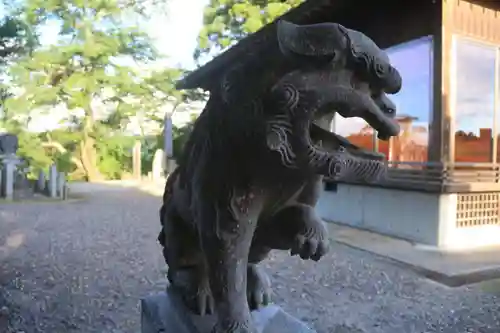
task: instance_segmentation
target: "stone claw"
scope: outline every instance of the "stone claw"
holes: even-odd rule
[[[255,310],[262,306],[266,306],[270,303],[271,299],[271,285],[270,280],[266,273],[260,267],[255,264],[249,264],[247,271],[247,296],[250,310]]]
[[[195,313],[201,316],[214,314],[215,310],[215,303],[210,290],[205,288],[204,289],[199,291],[196,297],[196,308],[194,309]]]
[[[295,238],[292,245],[291,250],[291,256],[298,255],[304,260],[310,259],[316,261],[320,260],[328,251],[329,246],[328,242],[328,238],[326,235],[326,231],[327,230],[323,231],[324,227],[321,223],[321,229],[319,226],[311,229],[307,232],[298,234]]]
[[[228,319],[220,321],[212,330],[211,333],[258,333],[253,326],[250,319],[238,321]]]
[[[188,274],[181,275],[185,280],[176,284],[179,285],[182,283],[181,288],[181,293],[183,297],[185,305],[195,314],[201,316],[215,314],[215,303],[209,286],[208,277],[204,277],[194,276],[195,272],[190,270]]]

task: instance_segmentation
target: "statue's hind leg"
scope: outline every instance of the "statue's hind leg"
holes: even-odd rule
[[[251,189],[239,190],[234,188],[228,196],[219,195],[215,198],[209,195],[203,195],[208,191],[197,191],[194,202],[196,203],[195,210],[196,225],[200,228],[199,232],[203,253],[209,269],[210,285],[215,302],[218,319],[212,333],[255,333],[256,331],[251,319],[247,297],[247,278],[249,270],[248,262],[251,244],[257,221],[258,216],[262,208],[262,197]]]
[[[168,266],[168,281],[180,292],[187,307],[197,315],[214,314],[214,303],[209,284],[208,273],[200,252],[197,234],[189,226],[194,224],[183,221],[173,210],[167,213],[165,205],[162,209],[163,216],[162,221],[163,227],[158,238],[163,248],[163,254]],[[269,304],[271,297],[271,286],[269,277],[258,263],[267,257],[270,249],[259,246],[251,246],[247,271],[247,297],[250,311]]]
[[[163,254],[168,267],[168,279],[170,283],[181,295],[186,306],[194,313],[199,315],[210,314],[214,313],[214,305],[212,296],[210,290],[207,271],[202,256],[196,231],[192,228],[190,224],[184,221],[176,214],[175,209],[167,205],[163,206],[161,212],[162,229],[159,235],[158,239],[163,248]]]
[[[250,310],[255,310],[262,306],[267,306],[270,302],[272,293],[270,280],[266,272],[259,264],[263,260],[267,257],[271,249],[254,242],[253,241],[250,250],[248,267],[247,270],[247,297]]]

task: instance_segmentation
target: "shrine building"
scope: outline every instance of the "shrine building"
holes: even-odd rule
[[[390,168],[388,178],[375,184],[327,183],[317,208],[320,215],[324,219],[444,249],[466,249],[500,244],[500,146],[498,141],[500,132],[500,1],[452,0],[421,0],[417,1],[381,0],[374,2],[354,0],[309,0],[286,13],[280,18],[299,24],[335,22],[364,33],[388,53],[392,63],[401,73],[404,85],[399,93],[389,97],[396,103],[401,134],[389,141],[379,141],[371,128],[361,119],[336,117],[331,126],[333,130],[358,146],[382,152],[388,157]],[[233,61],[259,43],[265,45],[266,37],[275,33],[275,23],[271,23],[238,43],[185,78],[203,87],[203,82],[216,80],[223,75],[227,63]]]

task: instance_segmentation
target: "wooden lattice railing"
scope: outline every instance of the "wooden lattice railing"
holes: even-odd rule
[[[500,164],[488,163],[451,163],[447,164],[432,162],[425,163],[417,162],[388,162],[389,168],[386,178],[373,185],[376,186],[388,187],[412,190],[420,190],[434,192],[470,192],[493,191],[500,191]]]

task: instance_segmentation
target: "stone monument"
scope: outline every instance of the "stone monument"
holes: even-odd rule
[[[18,139],[16,135],[8,133],[0,133],[0,168],[1,178],[0,185],[0,196],[10,200],[14,199],[14,194],[16,187],[22,190],[22,185],[26,185],[21,176],[17,171],[17,167],[23,162],[15,155],[18,149]]]
[[[164,151],[161,149],[157,149],[155,152],[153,159],[152,166],[152,176],[153,180],[161,180],[166,172],[166,168],[165,165],[167,161],[165,157]]]
[[[276,305],[270,305],[271,285],[267,274],[259,264],[273,249],[289,251],[303,259],[320,260],[328,250],[329,240],[324,222],[317,216],[314,209],[322,188],[323,177],[338,181],[374,182],[385,176],[386,166],[383,155],[364,150],[321,125],[325,117],[332,118],[335,112],[346,118],[360,117],[376,130],[380,139],[385,140],[400,133],[393,104],[386,95],[400,91],[402,80],[399,73],[390,63],[388,56],[366,35],[333,23],[325,23],[299,26],[282,20],[277,23],[275,37],[265,51],[273,54],[265,59],[262,53],[251,55],[237,63],[228,65],[222,80],[212,86],[208,103],[196,123],[175,171],[167,178],[160,215],[162,229],[158,237],[168,268],[169,287],[167,293],[143,299],[143,332],[242,333],[314,332],[297,320],[286,314]],[[193,88],[180,82],[178,88]]]
[[[48,196],[54,198],[66,199],[67,190],[66,177],[65,172],[58,172],[56,164],[49,167],[49,178],[47,179],[44,172],[40,171],[36,180],[29,179],[28,176],[30,170],[25,161],[20,158],[16,155],[18,148],[18,140],[16,136],[12,134],[4,133],[0,135],[0,198],[4,198],[8,200],[22,200],[31,199],[38,195]]]

